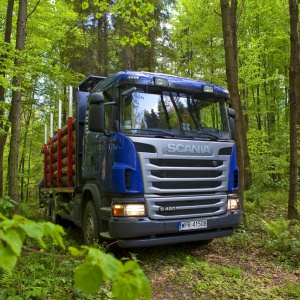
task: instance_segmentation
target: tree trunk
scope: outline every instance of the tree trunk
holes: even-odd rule
[[[290,59],[289,82],[289,91],[290,113],[290,181],[289,193],[288,208],[288,219],[296,219],[298,215],[296,207],[297,199],[297,191],[298,185],[297,181],[298,173],[297,162],[298,158],[297,151],[297,104],[299,105],[300,88],[299,85],[300,74],[299,57],[299,46],[297,26],[299,21],[297,0],[289,0],[290,22]]]
[[[97,56],[98,70],[98,74],[99,74],[106,77],[109,75],[108,64],[109,59],[108,58],[108,13],[104,12],[100,18],[98,20],[97,32],[98,46],[99,44]]]
[[[235,125],[236,123],[236,130],[237,152],[238,164],[240,172],[240,186],[239,191],[243,209],[243,203],[245,186],[249,188],[249,182],[251,178],[249,170],[250,160],[247,147],[246,124],[243,112],[242,105],[239,93],[238,82],[238,61],[237,56],[238,52],[237,45],[237,25],[236,20],[237,4],[237,0],[220,0],[222,20],[222,26],[224,43],[225,55],[226,71],[228,87],[230,94],[232,107],[236,112]]]
[[[8,129],[9,129],[6,123],[2,121],[0,123],[0,128],[4,130],[1,132],[5,132],[5,134],[1,135],[0,136],[0,197],[2,197],[4,193],[3,184],[3,172],[4,168],[3,163],[4,150],[6,142]],[[5,34],[4,42],[8,44],[10,44],[11,40],[12,26],[12,19],[14,3],[14,0],[8,0],[6,19]],[[5,101],[5,89],[4,87],[0,85],[0,101]],[[4,110],[0,108],[0,120],[3,120],[4,112]],[[7,57],[7,55],[3,55],[0,59],[4,61]],[[5,72],[1,72],[0,76],[4,77],[6,76]]]
[[[8,194],[12,199],[16,201],[14,213],[19,213],[18,192],[18,160],[20,141],[20,129],[21,101],[22,95],[21,91],[22,83],[22,76],[18,75],[13,78],[13,84],[15,88],[12,94],[12,98],[9,116],[9,119],[11,123],[11,137],[9,153],[8,164],[9,164],[8,171]],[[16,49],[20,52],[24,50],[25,46],[25,33],[27,14],[27,0],[19,0],[19,6],[17,26],[16,43]],[[16,69],[22,64],[20,58],[16,57],[15,62]]]
[[[130,45],[128,42],[125,47],[125,70],[130,70],[131,68],[131,50]]]
[[[24,202],[24,198],[25,187],[28,189],[28,186],[26,187],[26,181],[25,172],[26,152],[26,147],[28,143],[28,139],[29,127],[31,121],[33,109],[33,107],[32,103],[31,103],[27,110],[27,114],[23,109],[24,123],[25,121],[24,127],[24,131],[25,131],[22,138],[23,142],[22,143],[22,152],[19,165],[19,174],[22,174],[20,181],[21,190],[20,193],[20,197],[19,202]]]

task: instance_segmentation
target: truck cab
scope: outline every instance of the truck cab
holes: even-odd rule
[[[98,83],[89,94],[85,114],[85,123],[83,137],[82,180],[84,184],[82,196],[76,204],[79,211],[84,211],[89,201],[88,213],[78,214],[78,223],[83,226],[86,244],[99,237],[115,239],[120,247],[137,247],[196,241],[209,241],[215,238],[233,234],[235,227],[241,223],[241,213],[237,191],[239,178],[236,160],[236,149],[233,135],[234,129],[231,120],[235,113],[228,106],[229,94],[226,89],[210,83],[174,76],[156,73],[127,71],[123,71],[112,75]],[[87,201],[85,194],[88,185],[93,193],[88,192]]]

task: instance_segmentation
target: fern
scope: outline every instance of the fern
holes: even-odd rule
[[[268,224],[266,221],[262,220],[263,227],[267,233],[269,238],[267,239],[266,244],[266,250],[273,251],[287,251],[291,249],[293,241],[294,240],[292,234],[291,234],[289,229],[290,223],[290,221],[283,218],[279,218],[279,219],[275,221],[270,221]]]
[[[0,286],[11,286],[13,283],[13,276],[12,272],[7,270],[3,270],[3,271],[0,277]]]

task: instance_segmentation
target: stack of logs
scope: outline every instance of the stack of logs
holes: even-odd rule
[[[46,169],[46,174],[45,187],[49,188],[54,187],[62,187],[75,186],[75,151],[76,141],[75,120],[72,120],[70,124],[64,127],[52,138],[51,138],[47,145],[47,149],[46,154],[44,150]],[[70,140],[68,133],[71,132],[72,137]],[[72,156],[68,156],[70,149],[72,153]]]

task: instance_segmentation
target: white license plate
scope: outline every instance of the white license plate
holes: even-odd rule
[[[191,230],[196,229],[207,228],[207,220],[192,220],[194,221],[179,222],[178,225],[180,231],[185,230]]]

